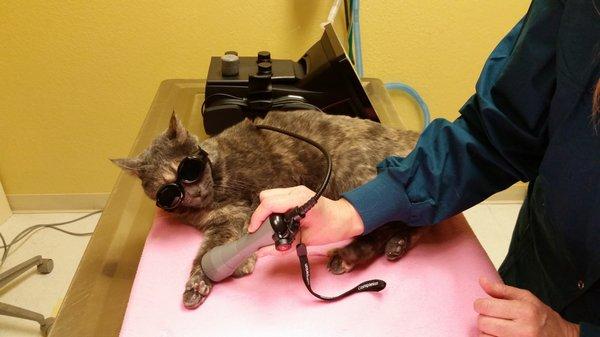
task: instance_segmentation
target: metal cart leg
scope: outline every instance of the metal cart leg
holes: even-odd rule
[[[36,256],[16,266],[15,266],[0,274],[0,287],[2,287],[34,266],[36,266],[39,273],[43,274],[47,274],[51,272],[53,268],[53,261],[50,259],[45,259],[40,256]],[[42,315],[38,313],[4,303],[0,303],[0,315],[15,317],[35,321],[39,323],[42,334],[46,337],[54,321],[53,317],[46,318]]]

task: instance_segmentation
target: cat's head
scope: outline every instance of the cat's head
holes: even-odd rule
[[[174,113],[170,121],[169,128],[156,138],[148,148],[135,158],[111,159],[114,163],[129,173],[140,178],[144,191],[151,199],[156,200],[157,193],[164,185],[173,183],[177,181],[177,171],[180,163],[184,158],[197,154],[199,149],[199,142],[197,137],[186,130]],[[193,208],[204,208],[212,202],[213,194],[213,181],[210,163],[206,163],[199,179],[195,182],[190,184],[182,183],[184,194],[178,209]]]

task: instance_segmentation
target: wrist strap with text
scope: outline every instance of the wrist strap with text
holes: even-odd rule
[[[356,293],[368,291],[373,292],[378,292],[384,289],[386,286],[385,282],[377,279],[365,281],[353,288],[341,294],[332,297],[319,295],[312,290],[310,279],[310,268],[307,255],[307,247],[301,243],[296,246],[297,254],[299,258],[302,276],[305,285],[310,293],[321,300],[328,301],[335,301]]]

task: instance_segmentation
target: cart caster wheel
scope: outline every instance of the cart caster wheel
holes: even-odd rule
[[[42,274],[46,274],[50,273],[53,269],[53,260],[51,259],[42,259],[42,261],[37,267],[37,271]]]
[[[55,318],[51,317],[49,317],[45,319],[43,324],[40,325],[40,329],[42,334],[44,337],[48,336],[48,335],[55,320]]]

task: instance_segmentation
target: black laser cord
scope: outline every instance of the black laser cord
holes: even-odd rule
[[[321,185],[313,197],[310,198],[307,202],[288,211],[284,215],[286,222],[291,224],[295,223],[298,224],[301,219],[304,218],[307,212],[316,205],[318,199],[323,193],[331,177],[332,167],[331,157],[327,151],[319,144],[310,139],[286,130],[266,125],[259,124],[254,126],[259,129],[264,129],[281,133],[308,143],[320,150],[326,158],[327,162],[327,173]],[[297,254],[299,258],[301,272],[304,284],[310,293],[317,298],[326,301],[336,301],[356,293],[365,291],[376,292],[383,290],[387,284],[382,280],[376,279],[365,281],[353,288],[343,293],[333,297],[320,295],[312,290],[310,279],[310,267],[307,255],[308,255],[306,246],[302,243],[300,237],[300,242],[296,247]]]
[[[325,157],[327,161],[327,168],[326,175],[321,185],[314,196],[312,197],[304,204],[295,208],[297,214],[293,215],[298,216],[301,218],[304,218],[307,212],[316,204],[318,199],[323,193],[331,177],[332,169],[332,163],[331,158],[329,154],[321,145],[317,143],[312,140],[300,135],[290,132],[286,130],[274,127],[268,125],[258,124],[255,128],[269,130],[281,133],[289,136],[303,141],[310,144],[320,150]]]
[[[12,246],[24,239],[30,234],[34,234],[34,232],[48,228],[56,230],[64,233],[69,235],[78,236],[89,236],[93,234],[93,232],[85,233],[79,233],[66,230],[58,227],[64,225],[76,222],[102,212],[102,210],[98,210],[85,215],[75,219],[57,223],[45,224],[39,224],[31,226],[25,229],[19,233],[7,244],[5,237],[0,232],[0,239],[3,245],[0,248],[4,248],[2,256],[0,260],[0,270],[5,262],[8,256],[10,250]]]
[[[305,214],[316,204],[317,200],[323,193],[330,179],[332,168],[331,158],[327,151],[319,144],[307,138],[289,131],[266,125],[255,125],[259,129],[264,129],[278,132],[303,141],[310,144],[320,150],[326,158],[328,167],[327,172],[322,184],[316,194],[303,205],[295,208],[296,212],[295,217],[301,217],[296,219],[304,218]],[[282,96],[272,100],[273,104],[271,109],[278,109],[295,110],[304,109],[315,110],[323,112],[321,109],[314,105],[304,101],[302,97],[288,96]],[[244,108],[248,108],[248,104],[247,99],[224,93],[215,93],[206,97],[201,107],[201,112],[204,116],[205,105],[216,98],[230,98],[229,103]]]

